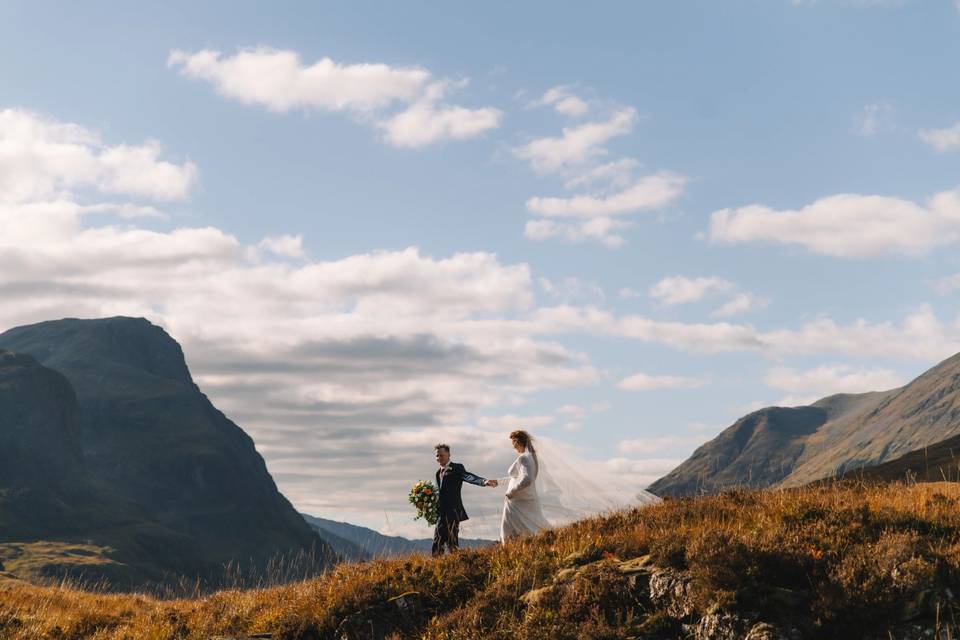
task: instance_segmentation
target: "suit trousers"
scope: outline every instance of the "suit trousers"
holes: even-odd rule
[[[432,555],[437,556],[442,555],[445,547],[449,553],[459,549],[459,520],[455,514],[442,514],[436,524],[432,549]]]

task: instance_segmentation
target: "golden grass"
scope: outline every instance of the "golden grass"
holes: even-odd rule
[[[402,637],[438,639],[630,638],[655,619],[661,630],[645,637],[676,637],[668,617],[637,596],[615,567],[617,562],[649,553],[657,564],[690,574],[696,616],[718,607],[730,611],[764,611],[772,622],[800,628],[806,637],[858,637],[867,630],[879,634],[905,616],[905,608],[918,607],[919,615],[932,616],[935,601],[944,620],[952,614],[952,603],[940,596],[960,584],[960,484],[876,485],[841,484],[781,491],[729,492],[719,496],[672,500],[653,507],[617,513],[500,546],[434,559],[421,556],[339,566],[325,575],[305,581],[259,589],[227,590],[194,599],[163,600],[144,595],[92,593],[67,586],[35,586],[16,580],[0,580],[0,638],[12,640],[43,638],[107,640],[197,640],[219,635],[240,635],[270,632],[283,639],[331,638],[341,619],[368,606],[394,612],[388,600],[404,593],[415,604]],[[530,590],[552,584],[556,573],[566,565],[592,563],[573,588],[552,593],[549,606],[529,607],[519,598]]]

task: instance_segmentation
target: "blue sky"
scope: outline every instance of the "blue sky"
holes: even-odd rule
[[[896,386],[959,350],[960,136],[960,7],[949,0],[759,0],[751,2],[622,2],[593,6],[534,2],[468,7],[415,3],[4,3],[0,8],[0,226],[0,328],[61,316],[145,315],[183,343],[192,371],[211,398],[254,437],[281,489],[301,510],[413,535],[404,500],[407,485],[431,472],[431,443],[442,438],[477,472],[498,476],[511,456],[504,434],[517,425],[572,444],[628,485],[644,486],[753,407],[804,402],[831,393]],[[470,498],[491,513],[500,497],[491,492]],[[373,479],[361,472],[371,466],[387,472]]]

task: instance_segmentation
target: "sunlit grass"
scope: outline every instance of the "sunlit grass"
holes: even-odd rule
[[[934,606],[935,599],[945,620],[951,613],[951,602],[939,598],[945,588],[960,584],[960,484],[876,485],[843,484],[782,491],[731,492],[718,496],[668,501],[660,505],[595,518],[528,539],[436,559],[423,556],[340,565],[319,578],[261,588],[225,590],[197,598],[162,599],[145,595],[92,593],[68,585],[36,586],[13,580],[0,581],[0,637],[15,640],[42,638],[116,640],[204,639],[219,635],[273,633],[275,638],[330,638],[344,617],[366,608],[395,612],[391,599],[402,594],[412,605],[396,637],[487,639],[494,638],[634,637],[643,624],[656,619],[662,637],[671,637],[671,621],[634,592],[616,566],[625,560],[650,553],[656,565],[691,575],[691,597],[696,616],[719,607],[726,611],[766,611],[772,622],[800,628],[806,637],[852,637],[866,629],[882,629],[908,614],[904,608]],[[553,585],[558,570],[571,565],[586,566],[569,587],[547,589],[543,606],[528,606],[520,597],[533,589]],[[285,580],[279,568],[274,580]]]

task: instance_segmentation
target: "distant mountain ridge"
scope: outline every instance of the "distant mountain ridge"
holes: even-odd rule
[[[730,487],[786,487],[803,485],[820,479],[891,461],[925,447],[930,447],[960,434],[960,353],[938,364],[905,386],[888,391],[828,396],[806,407],[769,407],[748,414],[698,449],[683,463],[647,488],[658,495],[686,495],[717,492]]]
[[[383,535],[372,529],[351,524],[302,514],[305,520],[330,542],[336,551],[350,560],[364,560],[374,558],[405,556],[414,553],[431,553],[432,537],[412,540],[404,537]],[[494,544],[491,540],[460,538],[460,548],[480,548]],[[341,546],[329,537],[331,535],[345,542],[350,546]]]
[[[119,317],[93,320],[64,319],[15,328],[0,335],[0,425],[0,557],[11,570],[12,560],[31,541],[53,541],[61,545],[93,542],[99,556],[86,563],[74,557],[73,564],[56,561],[29,569],[42,574],[70,573],[135,584],[180,575],[216,580],[226,563],[260,571],[279,556],[298,554],[325,567],[336,554],[304,521],[277,489],[250,437],[213,406],[192,380],[180,345],[163,330],[144,319]],[[5,557],[3,545],[20,545]],[[50,470],[31,476],[30,469]],[[36,523],[29,532],[23,528],[30,522]],[[65,477],[55,482],[57,471]]]

